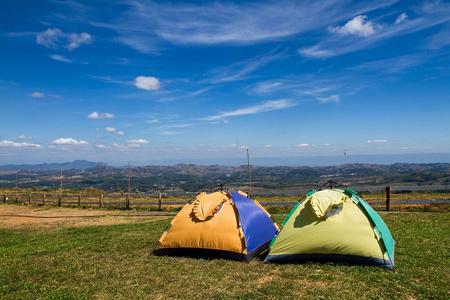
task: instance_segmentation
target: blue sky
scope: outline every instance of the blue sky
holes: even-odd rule
[[[342,155],[433,153],[450,153],[450,3],[443,1],[195,1],[31,1],[19,0],[0,2],[0,163],[26,163],[59,162],[81,159],[118,164],[144,164],[149,161],[169,159],[182,162],[188,159],[215,161],[242,157],[246,163],[246,148],[255,157],[325,156]]]

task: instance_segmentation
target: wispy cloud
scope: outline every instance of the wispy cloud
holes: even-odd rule
[[[343,26],[336,25],[329,27],[329,32],[334,33],[315,45],[302,47],[298,49],[299,54],[305,57],[314,58],[324,58],[341,55],[352,52],[375,47],[379,45],[386,40],[396,37],[420,31],[440,24],[444,24],[450,21],[450,4],[437,1],[433,2],[427,2],[416,9],[417,17],[412,19],[405,14],[400,15],[396,20],[390,23],[380,21],[390,17],[390,15],[379,17],[380,22],[376,23],[372,22],[364,15],[360,15],[350,20]]]
[[[62,32],[59,28],[50,28],[36,35],[36,43],[44,46],[48,48],[52,48],[56,49],[61,46],[71,51],[83,45],[91,44],[93,40],[91,35],[85,32],[81,33],[72,33],[70,34]]]
[[[215,69],[212,73],[213,75],[210,81],[213,83],[228,82],[242,80],[246,78],[246,76],[257,70],[270,62],[278,60],[283,58],[286,56],[282,53],[275,54],[271,53],[254,57],[254,58],[248,60],[235,63],[229,66]]]
[[[70,34],[68,37],[68,42],[69,42],[66,46],[69,50],[73,50],[83,45],[91,44],[93,40],[91,35],[85,32],[79,34],[77,33]]]
[[[283,94],[289,97],[300,97],[305,98],[306,95],[309,99],[312,98],[322,103],[329,102],[339,103],[341,100],[341,96],[337,94],[349,89],[343,84],[337,80],[346,81],[342,76],[338,79],[332,78],[328,79],[326,78],[318,79],[309,75],[296,78],[291,77],[289,78],[280,78],[278,79],[260,82],[255,87],[250,90],[250,94]]]
[[[442,47],[450,45],[450,38],[449,40],[450,32],[450,24],[446,26],[440,31],[436,34],[428,38],[423,48],[435,50],[442,48]]]
[[[208,121],[219,120],[228,117],[245,115],[252,114],[256,114],[270,111],[283,109],[295,106],[297,105],[290,99],[280,99],[278,100],[274,100],[268,101],[262,104],[236,110],[204,118],[199,119],[201,120]]]
[[[181,95],[177,95],[168,97],[161,98],[157,101],[161,102],[177,101],[176,100],[191,98],[202,94],[212,89],[212,87],[206,87],[208,88],[203,88],[199,90],[191,92],[186,93]]]
[[[89,77],[94,78],[106,83],[120,84],[127,85],[132,85],[135,83],[132,81],[127,81],[123,80],[115,79],[109,76],[104,76],[88,75]]]
[[[406,13],[401,13],[403,14],[399,15],[394,23],[395,24],[399,24],[405,21],[408,17]]]
[[[387,59],[368,62],[355,67],[350,68],[351,70],[360,71],[364,71],[381,72],[382,74],[391,73],[400,73],[412,67],[422,64],[426,59],[427,54],[419,53],[418,54],[414,54],[395,57]]]
[[[317,97],[318,100],[323,103],[331,102],[338,103],[340,102],[340,96],[338,95],[332,95],[328,97]]]
[[[117,40],[141,52],[159,52],[161,41],[167,41],[179,45],[253,44],[281,40],[287,37],[329,26],[359,14],[366,13],[381,7],[391,5],[396,0],[387,0],[374,2],[364,1],[349,4],[348,1],[273,1],[249,3],[233,3],[209,2],[198,4],[179,2],[128,2],[128,6],[121,6],[122,14],[115,18],[115,22],[102,23],[90,21],[87,15],[80,16],[95,26],[105,27],[115,30],[118,34]]]
[[[49,56],[49,57],[55,60],[62,62],[70,63],[74,63],[73,61],[69,59],[62,55],[52,54],[50,55]]]

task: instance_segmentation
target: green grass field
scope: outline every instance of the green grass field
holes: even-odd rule
[[[117,225],[46,229],[34,226],[0,229],[0,299],[250,299],[450,299],[450,214],[443,212],[417,213],[400,213],[382,214],[396,241],[395,256],[395,272],[375,267],[338,264],[263,264],[259,257],[249,264],[221,259],[210,260],[174,257],[158,257],[150,255],[153,249],[170,218],[154,220],[149,216],[144,222]],[[280,224],[284,217],[276,215],[276,221]]]

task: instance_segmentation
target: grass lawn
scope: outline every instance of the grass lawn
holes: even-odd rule
[[[149,255],[172,217],[146,217],[137,222],[130,218],[130,223],[94,226],[87,224],[75,227],[58,225],[42,226],[36,223],[31,226],[23,226],[11,228],[0,227],[0,299],[219,299],[362,299],[450,299],[450,214],[445,212],[423,212],[419,213],[399,213],[381,214],[396,240],[395,255],[395,272],[377,267],[335,264],[262,264],[261,259],[257,258],[249,264],[221,259],[211,260],[171,257],[158,257]],[[284,216],[276,216],[276,220],[280,225]],[[3,208],[12,204],[0,204],[0,216]],[[61,208],[68,210],[78,210],[82,209]],[[65,222],[71,223],[70,217]]]

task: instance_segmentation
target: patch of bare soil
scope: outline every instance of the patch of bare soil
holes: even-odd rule
[[[107,211],[103,210],[56,207],[40,207],[21,205],[16,205],[0,204],[0,229],[6,229],[31,228],[50,230],[57,230],[63,228],[76,227],[109,225],[155,221],[161,219],[171,217],[148,214],[138,214],[132,211]]]

